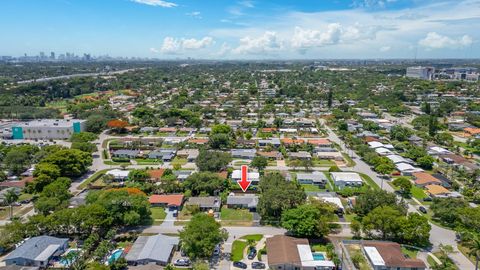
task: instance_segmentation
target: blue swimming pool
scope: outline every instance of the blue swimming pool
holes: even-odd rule
[[[122,255],[123,253],[123,249],[119,249],[115,250],[109,257],[108,260],[108,264],[110,264],[114,262],[119,259]]]
[[[324,261],[325,259],[325,257],[323,253],[313,253],[312,256],[313,254],[313,259],[317,261]]]

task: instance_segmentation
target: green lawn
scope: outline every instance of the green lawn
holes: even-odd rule
[[[253,213],[252,213],[245,209],[230,209],[232,208],[223,207],[221,210],[220,216],[222,221],[222,225],[227,226],[231,226],[235,225],[240,226],[244,225],[245,226],[250,226],[252,223],[253,217]]]
[[[311,247],[311,251],[312,250],[315,252],[326,252],[327,250],[326,245],[324,244],[313,244],[309,247]]]
[[[153,225],[159,225],[162,223],[166,216],[166,212],[165,212],[164,208],[160,207],[152,207],[150,208],[151,214],[152,215],[150,215],[153,221]]]
[[[103,170],[98,171],[91,176],[86,180],[80,184],[77,188],[77,190],[81,190],[85,189],[88,185],[89,184],[97,180],[102,176],[108,171],[112,169],[105,169]]]
[[[242,161],[235,161],[233,162],[234,166],[248,165],[249,163],[250,162]]]
[[[175,157],[171,163],[173,167],[174,166],[177,164],[181,166],[185,165],[188,161],[186,160],[188,159],[182,158]]]
[[[380,190],[380,187],[376,184],[378,183],[374,182],[372,178],[365,174],[361,173],[359,173],[360,175],[367,184],[371,187],[376,190]]]
[[[421,202],[424,198],[428,197],[428,196],[423,189],[414,185],[413,187],[412,185],[411,192],[412,196]]]
[[[317,186],[318,185],[308,184],[301,184],[301,185],[307,193],[308,192],[316,192],[325,191],[325,189],[322,189]]]
[[[346,154],[344,153],[342,153],[342,155],[347,164],[346,164],[348,167],[352,167],[356,165],[356,162]]]
[[[27,193],[24,193],[20,194],[20,195],[17,201],[29,200],[33,198],[34,195],[32,194]]]
[[[122,166],[120,165],[125,165],[127,166],[132,164],[129,162],[116,162],[109,160],[107,160],[103,162],[105,163],[103,164],[108,165],[115,165]]]
[[[251,235],[246,235],[241,237],[240,239],[250,240],[250,239],[257,242],[261,240],[263,237],[263,235],[261,234],[253,234]]]
[[[239,261],[243,259],[243,256],[245,248],[249,245],[248,244],[246,241],[242,240],[235,240],[232,245],[232,249],[231,258],[232,261]]]
[[[312,160],[313,167],[329,167],[337,165],[333,162],[329,160],[320,159],[316,159]]]
[[[164,163],[160,160],[156,159],[143,159],[139,158],[134,160],[138,163],[136,164],[143,165],[155,165],[162,164]]]
[[[418,251],[417,249],[413,249],[404,247],[402,247],[402,252],[403,254],[408,256],[408,257],[413,259],[416,258],[417,258]]]

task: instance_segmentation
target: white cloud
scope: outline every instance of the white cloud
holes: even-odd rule
[[[388,3],[392,3],[397,1],[395,0],[354,0],[352,4],[353,7],[370,8],[385,8]]]
[[[168,8],[176,7],[178,6],[176,3],[164,1],[162,0],[131,0],[131,1],[136,3],[148,5],[153,6],[158,6]]]
[[[239,3],[240,5],[245,7],[248,8],[254,8],[255,6],[253,1],[247,0],[243,0],[245,1],[240,1]]]
[[[296,26],[291,41],[291,47],[297,50],[301,53],[305,53],[308,49],[318,47],[343,43],[347,44],[367,39],[373,39],[376,37],[376,33],[383,29],[381,27],[363,26],[356,24],[344,27],[339,23],[331,23],[324,27],[324,31],[307,29]]]
[[[278,50],[283,46],[279,39],[276,33],[277,32],[267,31],[263,35],[255,38],[247,36],[240,39],[240,45],[231,51],[237,54],[267,54]]]
[[[151,49],[150,47],[150,51],[153,53],[159,53],[159,49],[158,51],[157,49],[152,47]]]
[[[309,48],[335,44],[339,42],[342,32],[341,25],[337,23],[332,23],[327,26],[327,30],[323,32],[315,30],[304,29],[300,27],[295,27],[295,29],[291,44],[293,48],[297,49],[303,52]]]
[[[186,39],[182,40],[182,46],[183,48],[188,50],[201,49],[206,47],[212,45],[214,41],[213,40],[211,37],[205,37],[201,39],[196,39],[192,38],[190,39]]]
[[[197,11],[192,11],[194,12],[186,13],[187,17],[188,16],[198,19],[202,19],[201,12]]]
[[[391,47],[389,46],[383,46],[379,49],[381,53],[382,52],[387,52],[391,50]]]
[[[421,39],[418,43],[422,46],[428,49],[432,49],[453,48],[461,48],[470,46],[473,42],[472,38],[468,35],[465,35],[457,39],[453,38],[443,35],[441,35],[435,32],[429,32],[425,38]]]
[[[201,39],[197,39],[193,38],[187,39],[185,38],[179,39],[172,37],[166,37],[164,38],[162,46],[160,50],[156,50],[155,48],[151,48],[150,51],[155,52],[160,52],[164,54],[181,54],[185,50],[196,50],[203,49],[215,43],[214,42],[213,38],[207,36]]]
[[[181,48],[181,43],[176,39],[172,37],[165,37],[161,48],[160,51],[165,54],[177,54],[180,52]]]

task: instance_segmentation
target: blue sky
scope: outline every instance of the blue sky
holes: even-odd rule
[[[480,0],[437,1],[429,0],[258,0],[241,0],[237,1],[223,0],[0,0],[0,55],[36,55],[41,51],[62,53],[67,51],[79,54],[88,53],[99,55],[151,57],[166,59],[189,57],[207,59],[277,59],[342,58],[413,58],[416,54],[418,58],[479,58],[480,22]]]

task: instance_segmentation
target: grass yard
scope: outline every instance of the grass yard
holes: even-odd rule
[[[318,192],[325,191],[325,189],[322,189],[316,185],[310,184],[302,184],[300,185],[304,188],[305,192]]]
[[[233,164],[235,166],[247,165],[251,163],[250,162],[244,161],[234,161]]]
[[[411,192],[412,196],[421,202],[424,198],[428,197],[428,196],[423,189],[414,185],[413,187],[412,185]]]
[[[326,252],[327,250],[326,245],[324,244],[312,244],[311,246],[310,244],[311,250],[313,250],[315,252]]]
[[[157,165],[162,164],[164,163],[160,160],[156,159],[143,159],[139,158],[134,160],[138,163],[136,164],[143,165]]]
[[[359,245],[355,245],[351,244],[346,246],[347,250],[348,250],[353,263],[354,263],[355,267],[360,270],[369,270],[371,269],[369,264],[367,260],[363,254]]]
[[[351,157],[344,153],[342,153],[342,155],[343,157],[346,162],[346,166],[348,167],[352,167],[356,165],[356,163]]]
[[[249,241],[247,240],[252,240],[256,242],[260,241],[263,237],[263,235],[261,234],[253,234],[251,235],[246,235],[241,237],[240,239],[243,239]]]
[[[329,160],[320,159],[316,159],[312,160],[313,167],[329,167],[337,165],[333,162]]]
[[[474,265],[476,261],[476,260],[474,256],[470,256],[468,255],[470,251],[470,249],[462,244],[461,243],[457,246],[459,250],[465,257],[467,257]]]
[[[81,190],[85,189],[88,185],[89,184],[97,180],[102,176],[108,171],[112,169],[105,169],[103,170],[98,171],[91,176],[83,182],[78,186],[77,185],[77,190]]]
[[[232,249],[231,258],[232,261],[241,261],[243,258],[245,248],[249,245],[248,244],[246,241],[242,240],[235,240],[232,245]]]
[[[150,207],[151,214],[150,217],[151,217],[153,221],[153,225],[159,225],[164,222],[162,221],[165,219],[166,215],[165,209],[161,207]]]
[[[32,194],[26,193],[22,193],[19,197],[17,201],[30,200],[35,196]]]
[[[132,164],[129,162],[117,162],[109,160],[107,160],[103,162],[105,163],[103,164],[108,165],[116,165],[120,166],[125,165],[127,166]]]
[[[230,225],[230,226],[234,225],[241,226],[250,226],[252,223],[253,218],[253,214],[247,210],[245,209],[233,209],[225,207],[224,206],[221,210],[220,216],[222,221],[222,225],[226,226]]]
[[[187,159],[183,158],[180,158],[176,157],[172,160],[171,165],[174,166],[177,164],[181,166],[182,166],[188,163]]]
[[[377,183],[373,181],[373,179],[367,175],[362,173],[359,173],[359,175],[363,178],[364,182],[365,182],[371,187],[376,190],[380,190],[380,188],[377,184]]]
[[[410,258],[415,259],[413,258],[417,258],[418,251],[419,250],[405,247],[402,247],[402,253]]]

